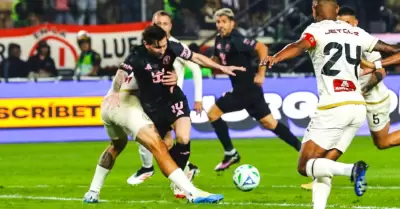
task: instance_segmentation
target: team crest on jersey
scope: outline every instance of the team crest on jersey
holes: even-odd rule
[[[337,92],[349,92],[356,91],[356,87],[354,83],[351,81],[347,80],[335,79],[333,82],[334,91]]]
[[[217,49],[221,50],[222,48],[222,46],[220,42],[218,45],[217,43]]]
[[[227,44],[225,47],[225,51],[228,52],[229,52],[231,48],[230,44]]]
[[[166,65],[170,64],[171,57],[167,55],[167,57],[166,55],[163,59],[163,64]]]

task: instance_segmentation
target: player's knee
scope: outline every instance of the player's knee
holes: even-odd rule
[[[181,135],[177,135],[176,137],[176,141],[181,144],[188,144],[190,140],[190,136],[188,135],[183,134]]]
[[[391,146],[389,142],[386,140],[377,140],[379,141],[375,141],[374,143],[376,147],[380,150],[383,150],[389,148]]]
[[[170,150],[173,146],[174,145],[173,140],[165,140],[164,142],[167,147],[168,150]]]
[[[307,178],[306,166],[299,163],[297,169],[298,173],[302,175],[302,176],[306,176]]]
[[[260,122],[263,126],[265,128],[270,130],[274,130],[276,127],[278,123],[278,121],[272,117],[271,113],[270,115],[267,116],[261,119]]]
[[[125,137],[119,137],[118,139],[114,140],[112,140],[111,145],[113,149],[114,150],[118,153],[122,152],[125,147],[126,147],[128,140],[127,136],[123,136]]]
[[[214,105],[207,114],[208,117],[211,122],[218,120],[220,117],[221,119],[221,117],[223,113],[216,105]]]

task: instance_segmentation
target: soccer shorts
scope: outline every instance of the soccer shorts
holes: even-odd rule
[[[157,108],[145,109],[145,111],[149,117],[154,123],[157,130],[163,139],[168,131],[172,130],[172,126],[178,118],[186,117],[190,117],[190,108],[188,104],[188,101],[186,97],[179,88],[172,96],[169,101],[157,105]],[[144,105],[147,107],[148,105]]]
[[[314,114],[310,116],[310,121],[303,139],[302,143],[305,143],[311,140],[322,148],[326,150],[337,149],[343,153],[345,152],[351,143],[358,129],[361,127],[365,120],[366,116],[366,105],[345,105],[326,110],[317,110]]]
[[[387,98],[382,101],[378,103],[368,103],[367,101],[367,120],[371,131],[376,132],[381,131],[390,121],[390,97],[388,96]]]
[[[239,92],[234,90],[225,94],[216,101],[216,104],[220,110],[221,109],[223,113],[228,113],[245,109],[249,114],[252,117],[259,121],[263,118],[271,114],[271,110],[265,100],[262,88],[255,88],[257,89],[247,92]]]
[[[130,96],[126,102],[121,102],[119,107],[116,107],[111,109],[107,107],[102,105],[101,112],[102,121],[103,121],[105,129],[111,140],[116,140],[120,138],[126,137],[126,135],[130,135],[135,140],[140,129],[145,126],[153,124],[153,123],[144,111],[137,97],[135,96]]]

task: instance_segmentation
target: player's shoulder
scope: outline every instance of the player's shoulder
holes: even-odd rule
[[[174,37],[172,36],[171,36],[167,39],[170,41],[180,43],[180,41]]]

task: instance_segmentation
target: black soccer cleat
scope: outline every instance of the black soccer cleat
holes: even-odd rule
[[[230,155],[225,155],[223,161],[216,166],[215,171],[223,171],[227,169],[232,165],[236,163],[239,163],[241,158],[238,152],[234,153],[236,154]]]
[[[354,164],[354,166],[352,170],[352,174],[350,179],[354,184],[354,186],[355,192],[357,196],[361,196],[366,192],[367,188],[366,176],[366,172],[368,168],[368,165],[363,161],[358,161],[358,162]]]

